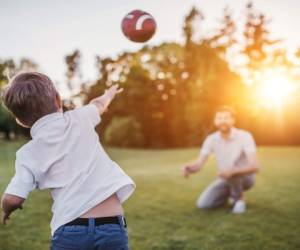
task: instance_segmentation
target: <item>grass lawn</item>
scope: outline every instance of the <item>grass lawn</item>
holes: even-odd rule
[[[202,172],[186,180],[180,177],[180,169],[182,165],[197,156],[198,149],[154,150],[135,150],[109,149],[108,151],[112,158],[118,162],[135,181],[138,187],[134,194],[125,204],[131,248],[135,250],[193,250],[218,250],[253,249],[287,250],[300,249],[300,148],[286,147],[261,147],[258,154],[263,168],[258,176],[255,188],[247,193],[248,209],[245,215],[239,216],[230,214],[230,207],[221,208],[210,212],[201,211],[195,208],[195,201],[200,192],[213,180],[216,173],[215,160],[212,158]],[[50,231],[49,224],[51,217],[51,199],[48,192],[34,191],[29,197],[22,211],[20,210],[13,215],[8,226],[0,226],[0,250],[45,250],[49,248]],[[0,141],[0,192],[3,192],[14,172],[14,162],[15,152],[22,142],[5,143]]]

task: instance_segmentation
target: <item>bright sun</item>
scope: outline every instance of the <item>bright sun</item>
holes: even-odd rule
[[[282,108],[282,107],[285,103],[293,91],[294,89],[294,85],[293,83],[287,76],[273,72],[273,74],[269,74],[263,78],[259,86],[258,93],[261,101],[264,106],[270,108]]]

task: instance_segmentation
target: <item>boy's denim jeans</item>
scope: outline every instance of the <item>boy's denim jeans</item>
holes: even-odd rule
[[[107,224],[103,225],[95,226],[94,218],[90,218],[88,226],[77,225],[67,226],[63,225],[56,230],[52,238],[51,243],[51,250],[129,250],[128,242],[128,238],[127,231],[123,222],[122,216],[119,216],[120,225],[116,224]]]

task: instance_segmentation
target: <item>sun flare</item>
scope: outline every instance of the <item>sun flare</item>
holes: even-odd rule
[[[269,108],[280,108],[284,105],[291,95],[293,91],[295,86],[292,80],[289,79],[289,77],[283,74],[279,74],[275,72],[272,73],[274,74],[269,74],[263,78],[259,84],[258,93],[260,99],[263,105]]]

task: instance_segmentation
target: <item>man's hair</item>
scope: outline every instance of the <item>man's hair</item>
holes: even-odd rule
[[[230,106],[219,106],[221,107],[217,108],[215,113],[223,112],[227,112],[230,113],[233,118],[237,117],[236,116],[236,112],[234,108]]]
[[[38,119],[48,114],[52,113],[57,112],[58,108],[56,104],[56,98],[58,93],[53,84],[51,80],[46,75],[36,72],[28,72],[26,73],[21,73],[15,76],[11,81],[8,86],[4,91],[3,97],[3,101],[6,107],[24,124],[31,127]]]

